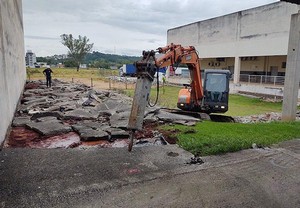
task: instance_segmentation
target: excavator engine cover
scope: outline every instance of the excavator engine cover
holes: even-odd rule
[[[190,89],[186,88],[184,88],[180,90],[178,96],[178,100],[177,107],[180,109],[185,110],[189,110],[191,109],[190,96]]]

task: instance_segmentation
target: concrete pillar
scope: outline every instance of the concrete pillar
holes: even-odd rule
[[[300,10],[299,13],[292,15],[291,20],[289,40],[287,60],[287,63],[285,79],[284,92],[283,101],[282,120],[287,121],[291,121],[295,120],[296,116],[298,96],[299,83],[300,79]]]
[[[234,84],[238,84],[240,79],[240,74],[241,62],[241,58],[237,56],[238,57],[235,57],[234,72],[234,81],[233,79]]]

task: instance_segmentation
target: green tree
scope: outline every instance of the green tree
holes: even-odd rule
[[[77,66],[77,72],[79,69],[79,67],[82,61],[86,55],[88,53],[92,50],[93,44],[94,43],[89,44],[89,39],[85,36],[83,36],[83,37],[79,35],[78,39],[74,38],[73,38],[72,34],[61,34],[62,44],[66,46],[69,50],[68,53],[69,57],[73,59]]]

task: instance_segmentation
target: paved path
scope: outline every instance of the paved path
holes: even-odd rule
[[[194,165],[186,164],[192,155],[173,145],[134,148],[133,152],[129,153],[125,148],[101,149],[97,148],[81,149],[19,149],[7,148],[0,151],[0,207],[136,207],[300,207],[300,139],[287,142],[271,149],[257,149],[241,151],[220,156],[202,157],[205,163],[201,165]]]

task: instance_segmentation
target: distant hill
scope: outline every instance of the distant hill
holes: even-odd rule
[[[106,54],[94,51],[94,52],[87,54],[87,56],[85,58],[84,63],[90,64],[92,67],[99,68],[108,68],[112,66],[120,67],[121,66],[124,64],[127,64],[132,63],[141,59],[141,57],[132,56],[128,56],[111,54]]]
[[[104,68],[108,69],[112,67],[116,67],[118,68],[125,64],[133,63],[141,59],[141,57],[133,56],[128,56],[112,54],[107,54],[95,51],[91,52],[93,53],[88,53],[82,63],[83,64],[89,64],[90,67],[97,68]],[[42,57],[37,57],[37,62],[47,62],[47,64],[52,65],[56,65],[60,63],[62,63],[67,67],[74,67],[77,65],[67,58],[65,59],[61,58],[64,56],[54,55],[54,56]]]

